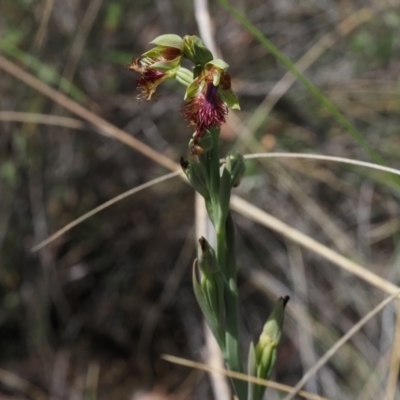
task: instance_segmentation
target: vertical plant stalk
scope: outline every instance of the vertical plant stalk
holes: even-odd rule
[[[230,213],[225,204],[222,204],[221,199],[223,195],[230,195],[230,188],[228,193],[222,193],[226,188],[221,188],[221,182],[219,148],[219,128],[211,128],[210,131],[213,144],[212,149],[199,157],[200,163],[209,176],[210,188],[210,198],[206,203],[207,211],[216,231],[216,257],[222,273],[223,282],[225,313],[225,350],[223,353],[224,358],[229,369],[236,372],[244,372],[240,354],[240,346],[238,322],[238,301],[236,261],[234,239],[235,241],[234,226]],[[235,389],[236,394],[240,400],[247,398],[247,382],[232,379],[232,383]]]

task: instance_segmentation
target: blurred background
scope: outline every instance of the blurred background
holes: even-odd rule
[[[26,84],[17,67],[14,76],[5,71],[5,59],[76,102],[175,162],[186,153],[191,130],[181,116],[184,87],[168,81],[159,88],[159,97],[151,102],[137,100],[136,75],[124,66],[151,47],[148,43],[161,33],[198,34],[204,16],[192,1],[164,0],[0,0],[0,399],[203,399],[215,397],[207,374],[162,361],[160,355],[166,353],[202,362],[205,351],[203,322],[191,287],[191,264],[195,256],[194,191],[178,177],[147,188],[95,215],[35,253],[30,249],[76,218],[129,189],[170,172],[151,159],[115,139],[99,134],[99,129]],[[331,100],[388,166],[400,168],[400,3],[396,0],[300,0],[230,0],[245,16]],[[384,298],[386,294],[284,236],[235,212],[237,235],[242,344],[244,360],[250,340],[256,340],[278,296],[291,295],[274,380],[292,386],[345,333]],[[400,183],[387,174],[367,168],[324,161],[276,158],[247,161],[247,173],[236,194],[310,237],[397,285],[399,279]],[[222,132],[222,154],[234,148],[244,153],[273,152],[319,153],[371,162],[371,158],[306,88],[286,74],[286,69],[236,20],[216,0],[209,3],[215,49],[227,63],[243,111],[231,112]],[[374,318],[306,383],[306,389],[331,399],[399,399],[398,378],[400,335],[395,303]],[[283,398],[279,393],[269,389],[267,399]]]

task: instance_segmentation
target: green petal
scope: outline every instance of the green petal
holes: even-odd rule
[[[193,81],[193,73],[187,69],[182,67],[179,67],[177,71],[176,78],[178,81],[188,87]]]
[[[220,82],[221,76],[222,71],[218,69],[216,70],[214,70],[213,77],[213,85],[215,86],[219,86]]]
[[[205,83],[206,82],[202,81],[200,83],[196,80],[194,80],[190,85],[186,91],[185,95],[184,100],[190,99],[195,97],[203,90]]]
[[[159,36],[149,43],[163,46],[176,48],[182,50],[183,48],[183,40],[180,36],[173,34],[167,34]]]
[[[142,54],[142,57],[155,58],[159,58],[160,56],[160,52],[158,48],[156,47],[155,47]]]
[[[234,109],[240,110],[240,107],[239,102],[237,97],[231,89],[225,90],[224,91],[221,87],[219,91],[220,92],[218,92],[222,100],[229,108]]]

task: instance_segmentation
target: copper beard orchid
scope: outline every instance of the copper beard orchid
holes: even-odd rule
[[[212,71],[207,72],[205,77],[200,76],[196,81],[198,85],[199,89],[198,93],[187,101],[184,106],[183,112],[185,117],[192,125],[196,125],[196,131],[195,136],[198,137],[202,136],[209,127],[217,127],[226,122],[226,116],[228,112],[228,108],[219,95],[220,86],[225,90],[230,89],[230,78],[228,74],[224,73],[223,80],[221,78],[221,85],[215,86],[212,80]]]
[[[227,72],[228,66],[223,60],[212,59],[212,54],[197,36],[186,36],[182,38],[174,34],[158,36],[152,43],[157,46],[145,53],[140,57],[133,60],[127,67],[141,74],[136,83],[141,93],[137,97],[151,100],[154,96],[158,85],[167,79],[176,79],[188,87],[185,96],[183,111],[185,118],[189,120],[190,124],[196,126],[195,139],[201,138],[210,127],[218,127],[225,122],[228,111],[228,107],[234,109],[240,109],[237,97],[232,91],[230,77]],[[191,61],[195,64],[193,73],[180,65],[183,57]]]
[[[228,65],[221,60],[213,60],[205,65],[205,66],[198,76],[187,89],[183,111],[185,118],[187,118],[191,124],[196,126],[195,138],[201,137],[211,127],[217,127],[226,122],[226,116],[228,113],[228,107],[239,109],[240,108],[236,97],[231,89],[231,81],[230,76],[226,71]]]

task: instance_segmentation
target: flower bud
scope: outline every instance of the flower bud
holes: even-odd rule
[[[284,310],[286,305],[289,300],[289,296],[280,297],[264,327],[255,350],[256,354],[257,373],[257,377],[264,379],[269,379],[272,373],[277,357],[277,349],[281,336],[284,317]],[[257,385],[254,389],[254,400],[261,400],[261,399],[266,388]]]
[[[196,65],[204,65],[213,59],[212,53],[210,51],[204,44],[200,38],[196,36],[190,36],[188,35],[183,37],[183,52],[184,56],[191,61]]]
[[[195,260],[193,266],[192,279],[195,296],[206,320],[218,343],[223,355],[225,352],[225,329],[224,302],[223,281],[219,271],[208,276],[202,273],[200,278],[198,268],[199,267],[198,260]]]
[[[202,273],[207,276],[214,274],[220,270],[219,266],[214,249],[211,246],[207,240],[203,237],[201,237],[198,242],[197,253],[198,265]]]
[[[263,347],[271,343],[278,344],[281,336],[282,329],[284,318],[284,310],[289,300],[289,295],[284,297],[280,297],[267,321],[264,326],[263,331],[260,336],[259,342],[256,347]]]

